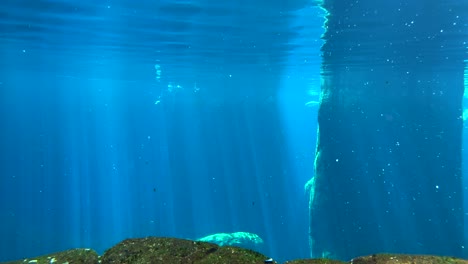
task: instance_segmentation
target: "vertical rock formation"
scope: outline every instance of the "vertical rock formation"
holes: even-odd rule
[[[325,0],[322,5],[328,12],[324,36],[322,78],[322,100],[319,112],[319,133],[316,154],[316,176],[311,180],[310,221],[311,252],[314,257],[327,256],[348,260],[356,256],[381,252],[425,253],[464,257],[461,149],[464,45],[462,31],[467,19],[457,1],[413,1],[407,0],[387,1],[365,0],[355,1]]]

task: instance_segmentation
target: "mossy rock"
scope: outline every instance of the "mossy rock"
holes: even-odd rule
[[[219,247],[219,249],[206,256],[205,258],[195,263],[200,264],[224,263],[235,264],[264,264],[267,257],[257,252],[251,250],[238,247],[227,246],[223,247]]]
[[[188,263],[199,264],[225,263],[240,264],[263,264],[267,257],[256,252],[250,250],[234,247],[220,247],[215,244],[181,239],[169,238],[147,237],[149,238],[129,239],[123,241],[106,251],[101,259],[101,264],[117,264],[122,263],[141,264],[155,264],[159,263],[170,264],[175,264],[179,263],[184,264]]]
[[[81,264],[95,264],[99,263],[99,257],[97,253],[93,250],[89,249],[73,249],[51,254],[41,256],[32,258],[28,258],[16,261],[4,262],[2,263],[5,264],[55,264],[53,263],[60,264],[66,263]]]
[[[319,259],[306,259],[294,260],[285,262],[285,264],[345,264],[348,262],[337,261],[339,260],[326,259],[323,258]]]
[[[355,258],[350,262],[353,264],[468,264],[468,261],[466,260],[450,257],[439,256],[423,255],[417,255],[395,254],[376,254],[374,255],[366,256]]]
[[[155,264],[161,263],[168,264],[184,264],[188,263],[197,264],[216,264],[220,263],[239,264],[264,264],[267,257],[252,250],[229,246],[221,247],[215,244],[204,242],[172,238],[168,238],[148,237],[149,238],[129,239],[123,241],[106,251],[104,255],[100,258],[94,250],[88,249],[73,249],[37,257],[8,262],[3,262],[2,264],[62,264],[66,263],[73,264]],[[423,255],[391,254],[376,254],[354,258],[349,262],[345,262],[329,259],[311,259],[291,260],[284,264],[343,264],[347,263],[356,264],[468,264],[468,260],[461,259],[450,257]]]

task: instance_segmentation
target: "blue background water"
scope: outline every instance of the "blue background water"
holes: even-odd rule
[[[100,253],[127,237],[166,236],[195,239],[212,233],[244,231],[259,234],[265,241],[261,251],[280,260],[308,257],[308,199],[303,186],[313,175],[317,105],[320,81],[320,47],[324,12],[314,4],[303,1],[129,1],[107,1],[5,0],[0,11],[0,167],[0,261],[22,258],[77,247],[93,248]]]
[[[0,260],[17,259],[77,247],[93,248],[100,253],[125,238],[149,236],[166,236],[195,239],[212,233],[244,231],[259,234],[264,240],[263,253],[282,258],[308,257],[308,203],[303,184],[312,176],[316,128],[316,104],[306,102],[318,100],[320,49],[323,18],[321,9],[301,3],[287,2],[152,1],[3,1],[2,5],[0,31],[0,122],[2,126],[0,134],[0,220]]]

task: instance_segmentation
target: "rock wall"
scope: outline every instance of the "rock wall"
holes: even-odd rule
[[[319,111],[319,132],[315,165],[316,173],[311,181],[310,218],[310,240],[312,257],[327,256],[344,260],[377,252],[396,252],[450,255],[464,258],[462,176],[461,171],[461,152],[464,45],[461,30],[466,21],[455,1],[412,1],[408,0],[386,1],[365,0],[359,1],[325,0],[322,5],[329,12],[325,26],[322,74],[322,99]]]

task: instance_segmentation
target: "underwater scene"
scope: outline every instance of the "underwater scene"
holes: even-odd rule
[[[468,0],[249,0],[226,1],[202,0],[2,0],[0,16],[0,262],[19,263],[399,263],[468,263],[468,250],[468,90]],[[328,259],[336,262],[315,262],[311,259]],[[421,260],[408,259],[419,255]]]

